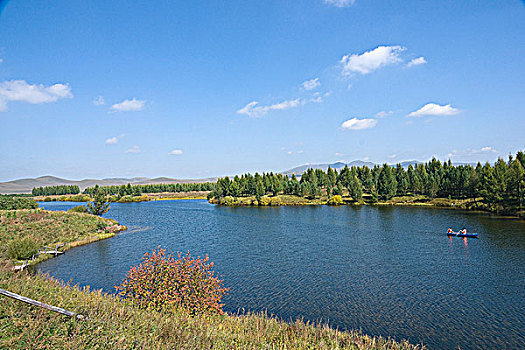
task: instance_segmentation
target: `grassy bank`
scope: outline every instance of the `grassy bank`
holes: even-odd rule
[[[128,203],[161,200],[171,200],[194,199],[206,199],[209,191],[194,191],[190,192],[173,192],[151,193],[144,193],[139,196],[125,195],[127,196],[108,196],[108,201],[115,203]],[[80,195],[61,195],[39,196],[34,196],[33,199],[40,202],[88,202],[93,199],[88,195],[78,194]]]
[[[88,317],[87,321],[82,321],[57,314],[4,297],[0,305],[0,348],[17,349],[58,348],[81,349],[128,349],[132,348],[145,349],[360,349],[416,349],[420,348],[407,343],[366,336],[358,332],[342,332],[323,326],[306,324],[299,321],[289,324],[261,314],[190,317],[182,313],[166,313],[141,309],[126,301],[85,288],[81,290],[68,286],[64,286],[52,279],[47,279],[40,275],[31,275],[3,270],[0,273],[0,288],[79,313]]]
[[[488,208],[482,203],[480,199],[460,199],[438,198],[432,198],[422,195],[406,196],[394,197],[387,201],[383,201],[373,202],[370,195],[364,194],[362,201],[354,201],[350,196],[342,196],[342,205],[367,205],[390,206],[417,206],[432,207],[451,208],[469,210],[488,210]],[[209,200],[209,203],[230,206],[290,206],[313,205],[327,205],[329,200],[328,196],[321,196],[313,199],[309,198],[292,195],[278,195],[276,196],[262,196],[260,201],[257,201],[255,196],[241,197],[226,197],[219,199],[213,198]]]
[[[65,244],[59,250],[64,251],[73,247],[111,237],[117,232],[126,229],[115,221],[88,214],[82,213],[51,211],[46,211],[39,209],[24,209],[20,210],[0,210],[0,258],[5,261],[11,261],[24,260],[30,258],[32,251],[40,249],[45,246],[54,247],[58,244]],[[28,256],[17,258],[13,256],[13,246],[21,245],[28,252],[23,252]],[[33,264],[45,260],[53,255],[43,254],[29,263]]]

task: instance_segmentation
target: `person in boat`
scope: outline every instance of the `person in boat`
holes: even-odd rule
[[[466,228],[464,228],[458,232],[461,234],[467,234],[467,232]]]
[[[453,232],[452,228],[449,228],[447,232],[448,233],[453,233]]]

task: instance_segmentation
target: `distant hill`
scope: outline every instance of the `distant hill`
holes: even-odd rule
[[[366,166],[370,168],[374,167],[377,163],[363,161],[359,160],[356,160],[349,163],[339,162],[334,163],[308,164],[302,165],[283,172],[281,174],[290,176],[294,173],[297,177],[301,175],[310,168],[317,169],[321,169],[325,172],[328,168],[329,165],[333,169],[342,170],[347,164],[349,168],[353,166],[359,167]],[[414,167],[425,162],[414,160],[399,162],[404,169],[408,169],[411,164]],[[466,165],[471,165],[476,166],[476,163],[468,163],[454,162],[451,164],[455,166]],[[394,167],[398,164],[396,163],[389,164]]]
[[[30,193],[34,187],[39,187],[63,185],[78,185],[81,191],[96,184],[103,186],[129,184],[152,184],[165,183],[169,184],[180,183],[191,183],[214,182],[218,179],[214,178],[198,179],[178,179],[163,177],[154,178],[152,179],[144,177],[126,178],[85,179],[83,180],[72,180],[64,179],[52,176],[43,176],[36,178],[27,178],[4,182],[0,182],[0,194],[7,194]]]
[[[290,176],[294,173],[296,176],[301,175],[310,168],[317,169],[321,169],[325,172],[329,166],[333,169],[341,170],[347,165],[350,167],[355,166],[359,167],[365,165],[372,168],[375,164],[370,162],[360,161],[362,160],[357,160],[349,163],[338,162],[329,164],[330,163],[322,164],[308,164],[296,167],[292,169],[282,172],[282,174]]]

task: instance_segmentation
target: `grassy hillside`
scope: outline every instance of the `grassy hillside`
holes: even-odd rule
[[[18,243],[23,243],[27,246],[37,250],[46,246],[54,246],[58,244],[65,244],[62,250],[112,236],[117,232],[125,228],[119,225],[113,220],[82,213],[51,211],[46,211],[39,209],[31,209],[29,210],[0,210],[0,258],[4,260],[17,259],[9,255],[9,248]],[[37,261],[43,260],[46,256],[41,256]]]
[[[0,303],[0,348],[13,349],[132,349],[342,349],[421,349],[405,342],[399,343],[381,338],[373,338],[357,332],[343,332],[317,325],[308,325],[299,321],[289,324],[261,314],[191,317],[182,313],[165,313],[149,310],[140,309],[132,304],[87,288],[81,290],[68,286],[64,286],[52,279],[47,279],[40,275],[32,276],[25,273],[16,273],[0,270],[0,288],[76,312],[89,318],[83,321],[60,315],[4,297]]]

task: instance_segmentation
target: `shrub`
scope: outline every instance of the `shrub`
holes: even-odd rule
[[[231,196],[225,196],[221,201],[221,203],[222,205],[231,206],[235,204],[235,199]]]
[[[72,208],[67,211],[69,212],[84,213],[88,213],[88,210],[86,206],[80,205],[78,206],[72,207]]]
[[[281,203],[281,199],[278,197],[272,197],[270,200],[270,206],[279,206],[283,203]]]
[[[4,210],[27,209],[34,209],[38,208],[38,204],[34,200],[30,198],[18,197],[14,196],[0,195],[0,210]]]
[[[261,197],[259,203],[258,201],[259,206],[269,206],[270,204],[270,198],[265,196],[266,197]]]
[[[23,260],[28,259],[38,252],[38,247],[37,243],[33,241],[29,236],[24,238],[16,238],[10,242],[7,248],[7,254],[10,259]]]
[[[328,205],[340,205],[344,204],[344,203],[341,196],[339,195],[335,195],[330,198],[329,199],[327,202]]]
[[[115,287],[122,297],[131,299],[141,307],[169,311],[181,309],[193,315],[198,314],[223,314],[221,299],[228,289],[223,287],[223,281],[216,277],[212,269],[213,264],[208,257],[193,259],[189,252],[184,256],[179,252],[176,259],[172,253],[167,254],[165,249],[159,248],[151,253],[145,254],[140,265],[132,267],[121,284]]]

